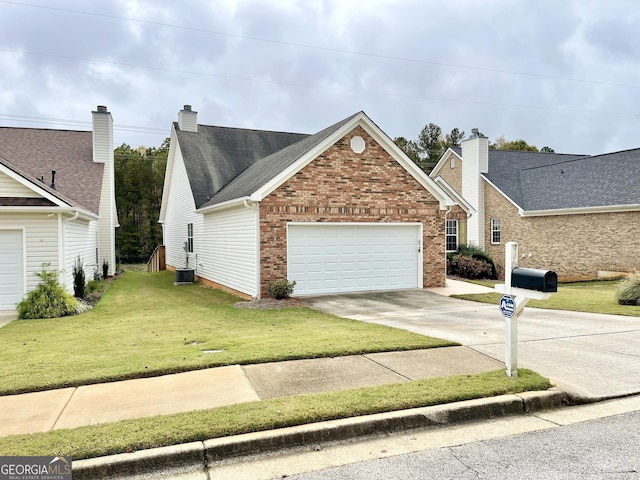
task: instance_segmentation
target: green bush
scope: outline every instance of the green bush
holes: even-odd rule
[[[459,276],[463,278],[474,279],[484,278],[491,279],[498,279],[499,272],[492,258],[483,250],[473,245],[460,245],[458,251],[447,255],[447,274]]]
[[[279,300],[289,298],[293,292],[296,282],[284,279],[267,284],[267,293],[269,296]]]
[[[32,319],[55,318],[66,316],[74,314],[78,311],[80,305],[78,300],[72,295],[68,293],[58,281],[57,277],[58,271],[48,271],[46,268],[51,264],[43,264],[42,271],[36,274],[40,279],[40,284],[21,301],[17,305],[19,319]]]
[[[96,291],[100,288],[100,282],[95,280],[92,280],[87,283],[86,287],[87,293],[91,294],[92,293]]]
[[[86,282],[84,269],[81,258],[78,256],[73,268],[74,288],[74,297],[82,299],[85,295],[85,286]]]
[[[625,305],[640,305],[640,271],[636,271],[620,283],[616,293],[616,297],[618,304]]]

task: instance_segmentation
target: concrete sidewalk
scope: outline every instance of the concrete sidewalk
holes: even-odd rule
[[[241,366],[236,365],[149,378],[123,381],[0,397],[0,436],[15,434],[41,432],[123,420],[214,408],[222,406],[287,396],[406,382],[413,380],[484,372],[503,368],[501,363],[466,347],[448,347],[442,348],[270,363]]]

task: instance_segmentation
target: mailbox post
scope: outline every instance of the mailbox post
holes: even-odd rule
[[[503,294],[500,303],[500,309],[505,321],[505,363],[507,376],[518,377],[517,362],[518,348],[517,344],[518,334],[518,319],[530,299],[544,300],[550,298],[551,294],[557,291],[557,276],[555,272],[548,270],[531,269],[518,267],[518,246],[516,242],[508,242],[505,247],[505,285],[495,285],[496,291]]]

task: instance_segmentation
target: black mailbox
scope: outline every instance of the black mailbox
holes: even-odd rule
[[[556,272],[549,270],[534,269],[528,268],[517,267],[512,270],[511,286],[514,287],[544,292],[557,292],[557,276]]]

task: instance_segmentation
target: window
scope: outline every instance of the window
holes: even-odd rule
[[[491,219],[491,243],[494,244],[500,244],[501,242],[500,219]]]
[[[452,220],[446,219],[446,251],[456,251],[458,248],[458,220]]]
[[[450,168],[454,169],[456,166],[455,156],[452,155],[450,158]]]
[[[187,236],[187,252],[191,254],[194,250],[193,249],[193,223],[189,223],[187,226],[188,231]]]

